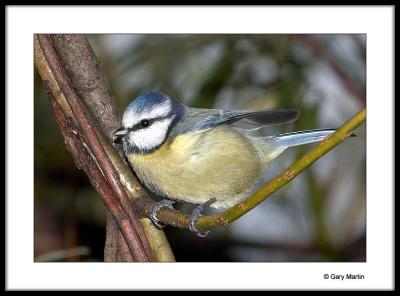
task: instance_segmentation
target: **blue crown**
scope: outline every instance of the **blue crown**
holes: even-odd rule
[[[152,109],[153,107],[171,99],[167,96],[160,92],[152,91],[150,92],[146,92],[137,97],[127,106],[127,110],[131,111],[132,112],[139,113]]]

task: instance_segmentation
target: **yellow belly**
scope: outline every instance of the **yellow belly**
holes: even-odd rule
[[[225,126],[221,126],[209,131],[181,135],[172,140],[166,142],[154,152],[147,154],[133,154],[129,156],[130,163],[141,181],[151,190],[159,195],[192,203],[202,203],[212,198],[216,198],[217,202],[211,206],[218,208],[228,207],[233,205],[243,198],[253,186],[261,174],[263,169],[258,153],[251,142],[243,135]]]

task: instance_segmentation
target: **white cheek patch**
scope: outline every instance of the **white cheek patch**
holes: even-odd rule
[[[126,128],[131,127],[135,125],[141,121],[143,119],[151,119],[156,118],[163,117],[168,115],[172,108],[171,102],[170,101],[166,101],[162,103],[158,105],[157,105],[152,109],[147,112],[145,111],[141,113],[130,112],[128,111],[124,113],[122,121],[124,127]]]
[[[168,129],[174,117],[168,118],[162,120],[156,121],[149,127],[132,132],[129,135],[129,141],[131,145],[136,147],[140,150],[144,151],[153,149],[160,145],[164,141],[167,134]]]

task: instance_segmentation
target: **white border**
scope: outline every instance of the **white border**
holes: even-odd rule
[[[54,7],[7,6],[6,10],[7,90],[7,196],[6,289],[238,289],[389,289],[394,287],[393,226],[394,201],[393,196],[393,45],[394,7],[283,7],[275,6],[241,7]],[[203,33],[207,32],[224,33],[367,33],[367,83],[368,112],[367,163],[367,263],[285,263],[153,264],[72,263],[64,264],[33,263],[33,38],[33,33],[116,33]],[[365,280],[336,281],[323,279],[323,273],[359,273],[365,275]]]

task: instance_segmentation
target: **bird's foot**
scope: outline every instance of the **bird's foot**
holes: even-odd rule
[[[161,223],[157,217],[157,214],[160,209],[164,207],[166,207],[174,210],[173,204],[175,203],[175,202],[169,199],[163,199],[155,204],[153,207],[150,212],[150,217],[153,223],[156,227],[160,229],[165,227],[168,224]]]
[[[198,217],[201,216],[201,212],[206,208],[216,201],[216,198],[212,198],[206,202],[196,207],[193,211],[189,217],[189,230],[196,233],[199,237],[204,237],[208,235],[210,231],[211,230],[201,231],[199,230],[196,225]]]

